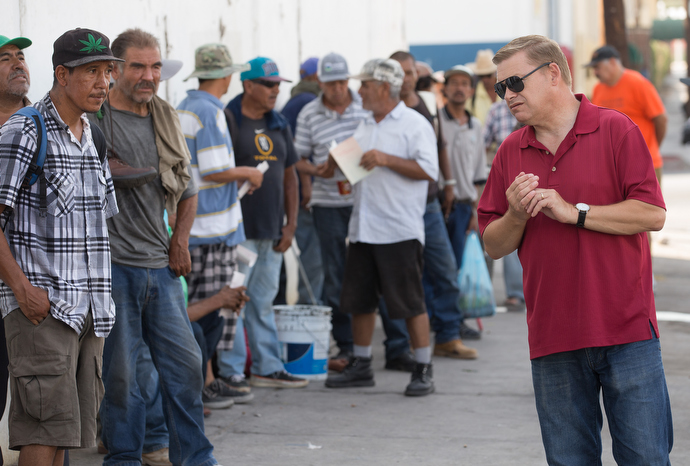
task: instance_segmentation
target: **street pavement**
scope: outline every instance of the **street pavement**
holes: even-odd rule
[[[479,351],[479,359],[471,361],[434,358],[435,394],[421,398],[406,398],[402,394],[410,375],[385,370],[381,327],[376,328],[374,348],[375,388],[327,390],[321,382],[313,382],[305,389],[254,389],[255,399],[249,404],[216,411],[206,421],[206,433],[215,447],[215,457],[223,465],[545,465],[531,381],[525,314],[500,310],[497,315],[483,320],[484,331],[481,341],[465,342]],[[690,278],[690,149],[680,145],[680,131],[684,118],[680,111],[680,99],[686,89],[670,77],[663,94],[670,120],[668,135],[661,150],[666,160],[663,189],[668,209],[666,228],[654,235],[653,262],[657,284],[657,311],[668,320],[660,321],[662,351],[674,417],[675,443],[671,456],[673,465],[690,465],[690,322],[678,321],[689,316]],[[71,451],[71,464],[75,466],[98,465],[102,460],[95,450]],[[502,282],[502,263],[498,260],[494,272],[495,291],[498,303],[505,299]],[[614,465],[608,431],[603,427],[603,465]]]

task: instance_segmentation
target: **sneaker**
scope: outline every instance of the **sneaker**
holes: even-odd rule
[[[220,380],[233,389],[242,392],[246,393],[250,393],[251,389],[243,373],[239,375],[233,375],[228,378],[220,377]]]
[[[434,356],[439,356],[460,359],[476,359],[478,355],[477,350],[472,348],[466,347],[460,339],[456,339],[445,343],[437,343],[434,347]]]
[[[142,453],[142,465],[155,466],[173,466],[169,459],[169,448],[163,448],[161,449],[147,453]]]
[[[252,393],[242,392],[231,387],[219,379],[215,379],[209,386],[215,386],[214,391],[216,391],[223,397],[228,398],[232,398],[235,404],[243,404],[253,400],[254,396]]]
[[[296,377],[283,370],[274,372],[274,373],[262,376],[252,374],[250,380],[251,385],[255,387],[278,388],[299,388],[306,387],[309,382],[308,380]]]
[[[385,365],[385,369],[391,370],[395,370],[405,372],[413,372],[415,368],[417,363],[413,357],[409,352],[405,352],[399,357],[387,360]]]
[[[204,407],[211,409],[225,409],[229,408],[234,404],[234,400],[232,398],[226,397],[221,396],[219,390],[212,384],[207,387],[203,388],[202,393],[202,400]]]
[[[342,373],[329,375],[325,382],[325,386],[329,388],[364,387],[371,387],[375,385],[373,371],[371,365],[372,358],[352,357]]]
[[[410,383],[408,384],[404,393],[405,396],[424,396],[434,392],[435,388],[432,378],[433,377],[432,370],[432,364],[417,363],[415,370],[412,374]]]
[[[466,340],[477,340],[481,339],[481,333],[478,331],[470,327],[463,322],[462,322],[460,327],[460,331],[459,335],[461,339]]]

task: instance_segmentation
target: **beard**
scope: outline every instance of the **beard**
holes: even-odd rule
[[[28,93],[30,87],[29,76],[25,71],[21,70],[17,70],[17,71],[10,73],[8,77],[8,86],[6,89],[6,94],[20,98],[24,98]],[[26,82],[20,82],[14,83],[12,82],[14,78],[19,76],[23,76],[26,78]]]

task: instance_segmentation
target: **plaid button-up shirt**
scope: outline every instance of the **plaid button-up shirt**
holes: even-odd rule
[[[77,140],[58,114],[50,98],[47,94],[42,100],[34,105],[43,115],[47,133],[47,152],[44,168],[46,183],[46,215],[39,214],[41,194],[40,181],[27,188],[22,188],[23,179],[36,149],[37,131],[32,119],[17,115],[10,118],[0,130],[0,203],[6,206],[0,224],[5,226],[5,234],[11,250],[19,266],[33,285],[47,290],[53,317],[64,322],[80,333],[90,309],[93,314],[95,334],[100,337],[107,336],[115,321],[115,306],[111,298],[111,273],[110,250],[106,220],[118,212],[113,186],[107,161],[102,164],[93,143],[89,122],[84,114],[81,118],[84,129],[81,141]],[[0,280],[0,308],[4,317],[19,306],[11,289]]]

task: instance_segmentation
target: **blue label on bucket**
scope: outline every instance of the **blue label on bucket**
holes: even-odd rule
[[[283,353],[285,368],[288,372],[293,374],[310,375],[327,374],[327,359],[314,360],[314,344],[304,343],[283,343],[284,347]]]

